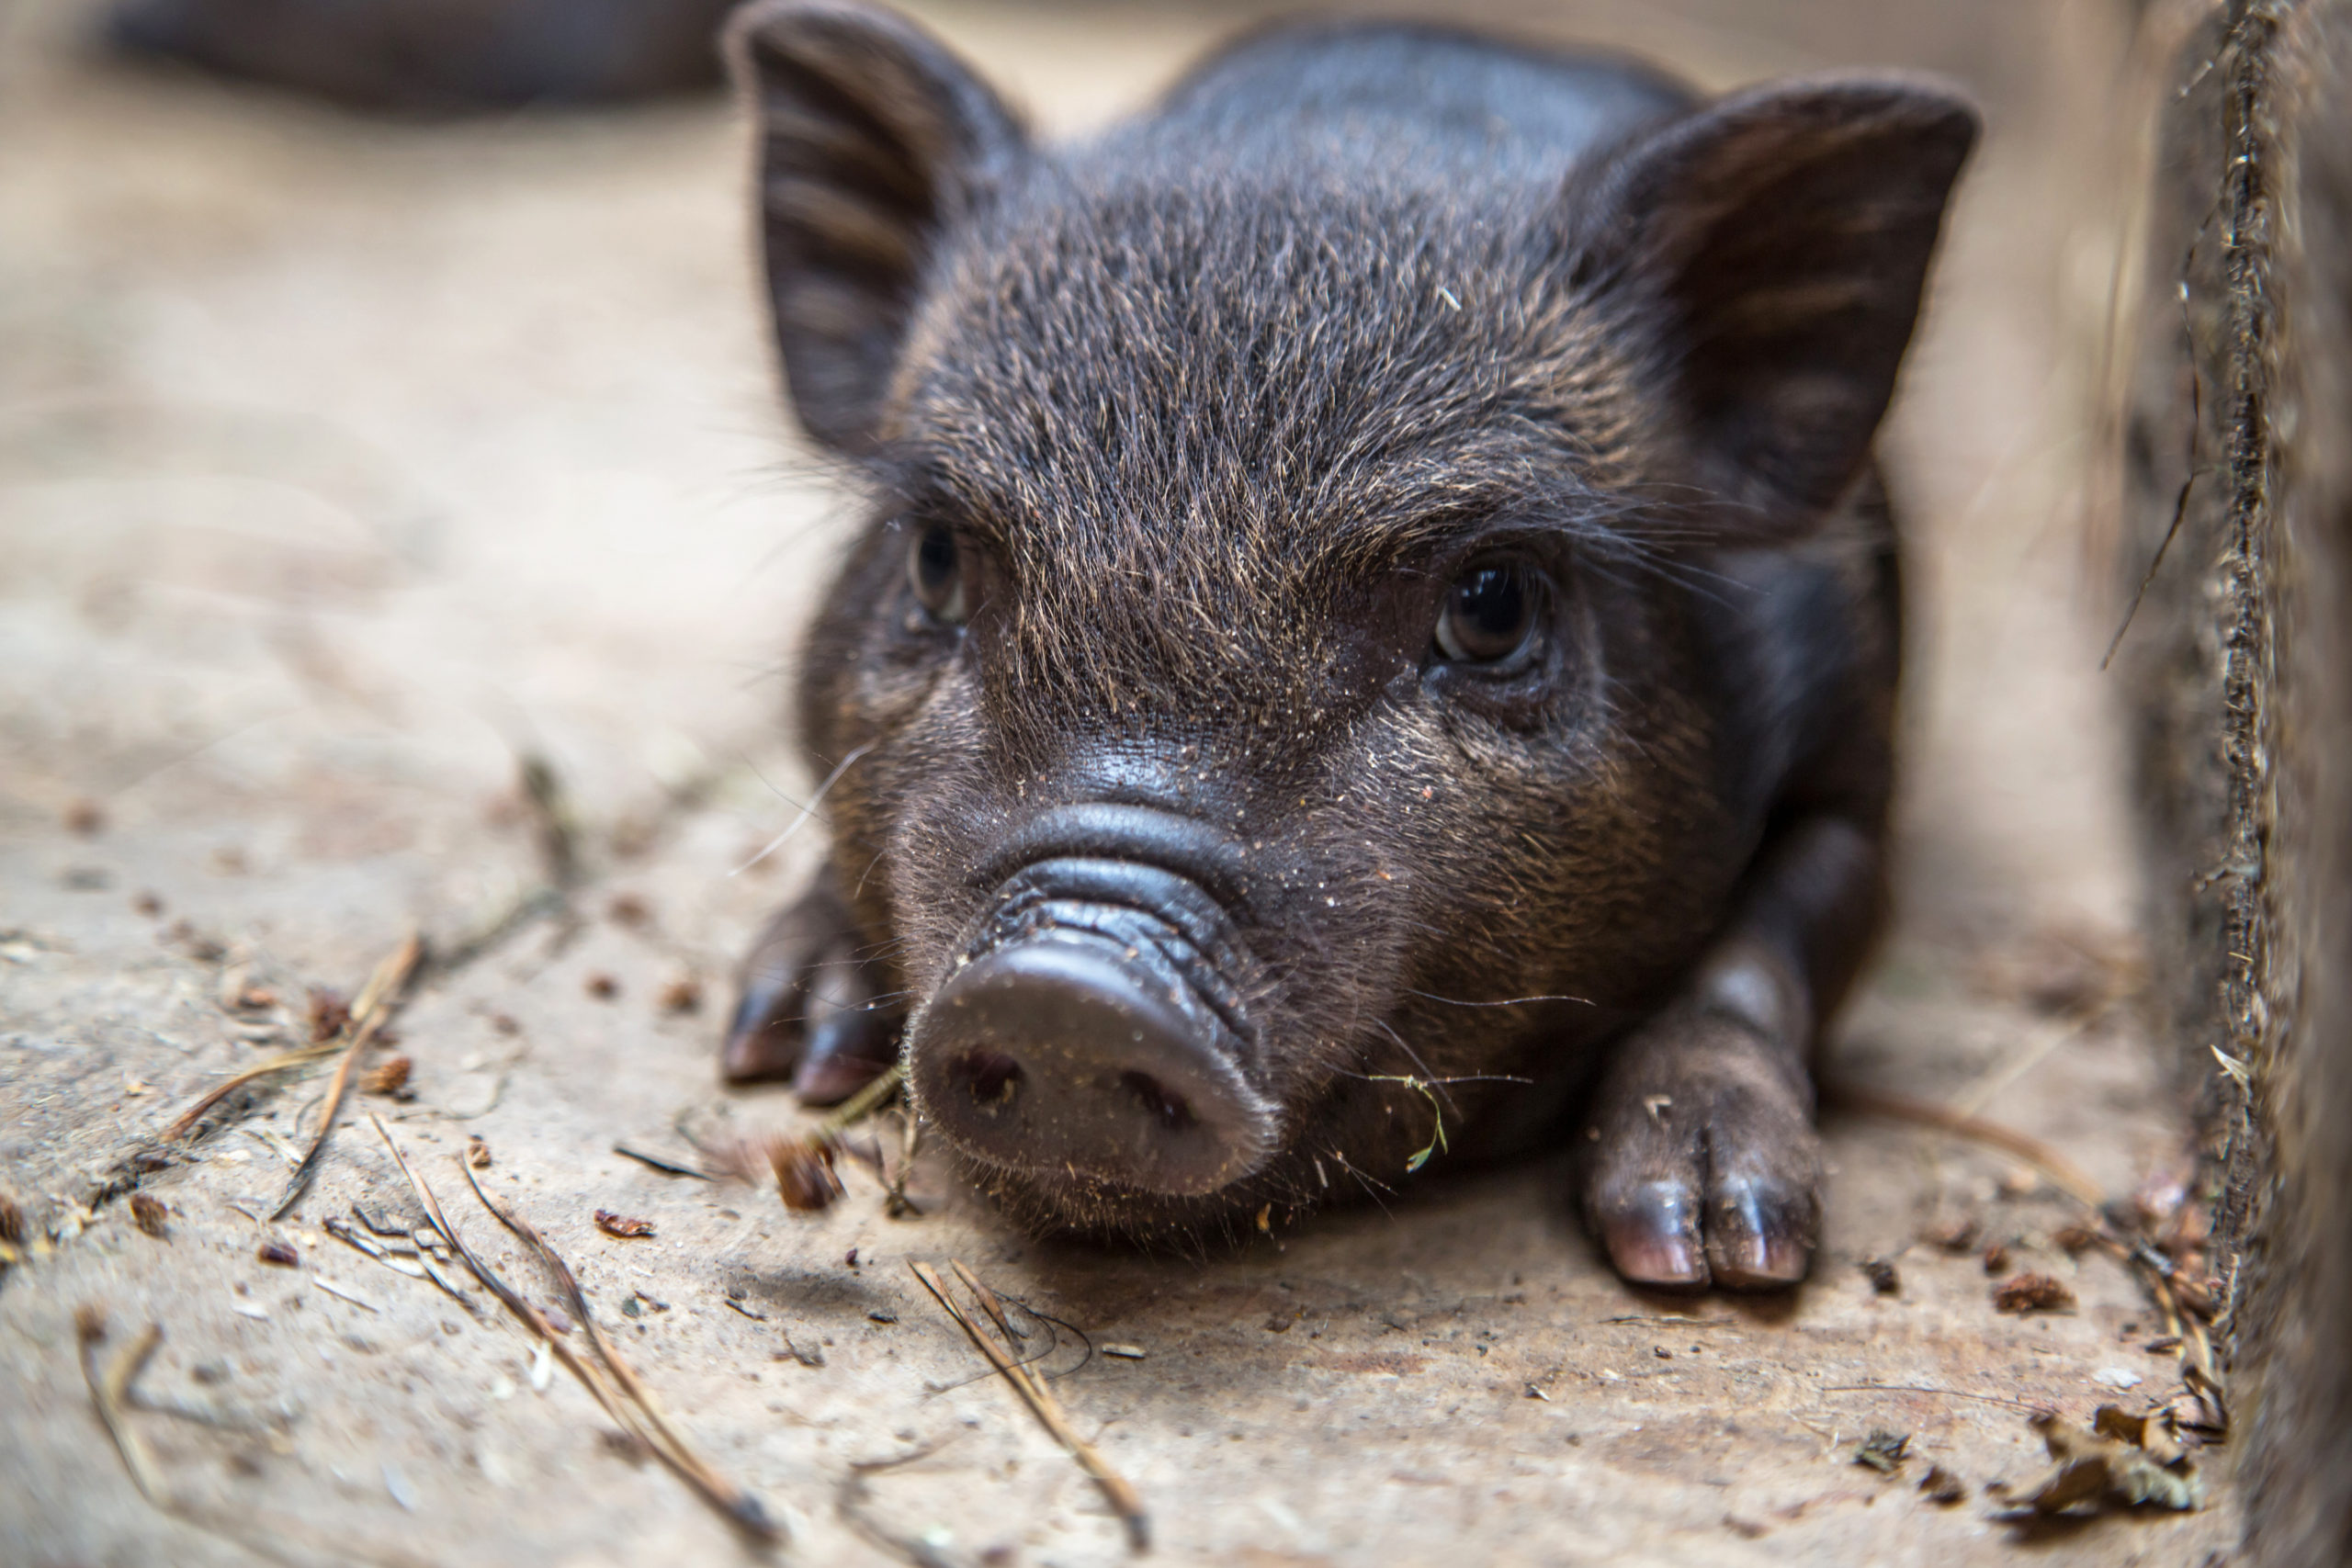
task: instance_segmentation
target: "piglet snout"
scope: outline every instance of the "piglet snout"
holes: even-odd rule
[[[1250,1079],[1250,1038],[1236,974],[1248,961],[1222,905],[1189,876],[1145,860],[1119,857],[1121,848],[1148,852],[1205,831],[1180,819],[1129,807],[1090,812],[1056,824],[1086,831],[1030,837],[1030,846],[1046,854],[1006,879],[959,963],[916,1021],[908,1053],[917,1100],[952,1142],[982,1163],[1040,1177],[1175,1196],[1212,1193],[1252,1173],[1278,1145],[1274,1105]]]

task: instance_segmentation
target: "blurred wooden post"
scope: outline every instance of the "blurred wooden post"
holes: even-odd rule
[[[2230,0],[2146,17],[2173,36],[2138,301],[2128,318],[2137,351],[2120,425],[2125,485],[2119,553],[2124,599],[2147,586],[2115,660],[2133,700],[2156,968],[2220,1178],[2213,1266],[2226,1282],[2226,1335],[2252,1555],[2264,1566],[2352,1563],[2352,0]]]

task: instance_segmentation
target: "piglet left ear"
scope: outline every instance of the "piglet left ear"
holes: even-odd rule
[[[1944,87],[1901,76],[1816,78],[1740,93],[1641,134],[1572,175],[1565,212],[1576,273],[1586,288],[1631,306],[1691,435],[1692,456],[1707,486],[1769,530],[1801,526],[1840,500],[1863,466],[1911,333],[1951,188],[1976,137],[1979,117],[1967,102]]]

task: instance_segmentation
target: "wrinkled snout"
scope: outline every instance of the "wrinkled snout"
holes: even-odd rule
[[[1046,1179],[1084,1179],[1169,1196],[1209,1194],[1250,1174],[1273,1151],[1278,1129],[1272,1105],[1250,1080],[1251,1039],[1238,985],[1247,961],[1224,902],[1238,884],[1238,848],[1191,819],[1138,807],[1090,806],[1051,811],[1007,844],[983,875],[1011,868],[956,967],[918,1020],[909,1051],[915,1095],[949,1139],[986,1164]]]

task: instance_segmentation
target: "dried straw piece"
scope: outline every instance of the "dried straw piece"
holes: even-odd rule
[[[994,1343],[954,1300],[934,1269],[922,1261],[910,1261],[910,1266],[918,1280],[1035,1416],[1050,1436],[1061,1444],[1096,1484],[1125,1527],[1132,1551],[1140,1553],[1149,1551],[1149,1519],[1137,1492],[1112,1468],[1096,1448],[1075,1433],[1052,1390],[1026,1363],[1014,1359]],[[997,1299],[960,1260],[950,1262],[958,1278],[993,1318],[1002,1309]]]
[[[631,1432],[739,1527],[763,1540],[782,1540],[782,1527],[769,1517],[759,1500],[719,1474],[702,1460],[673,1428],[651,1392],[620,1357],[598,1324],[574,1274],[561,1256],[522,1217],[495,1201],[481,1187],[464,1164],[458,1168],[484,1207],[531,1249],[556,1278],[568,1303],[602,1362],[637,1408],[644,1429]]]
[[[256,1079],[327,1057],[348,1046],[356,1037],[359,1009],[345,1008],[331,992],[314,988],[311,994],[311,1014],[314,1029],[324,1032],[311,1043],[284,1052],[234,1074],[205,1093],[164,1131],[164,1141],[175,1141],[188,1134],[206,1113],[229,1095]],[[419,940],[413,931],[385,964],[391,964]],[[401,977],[403,984],[421,950],[410,954]],[[382,1025],[380,1016],[365,1026],[369,1038]],[[389,997],[376,998],[379,1010],[389,1013]],[[365,1009],[370,998],[363,994],[360,1009]],[[377,988],[374,979],[370,979],[370,994]],[[383,975],[386,965],[379,965],[378,976]]]
[[[161,1325],[152,1324],[102,1371],[97,1363],[96,1349],[107,1337],[104,1315],[95,1305],[85,1304],[76,1310],[75,1318],[81,1362],[98,1415],[141,1495],[152,1505],[169,1513],[173,1504],[143,1443],[125,1417],[128,1389],[163,1338]]]
[[[561,1361],[625,1433],[659,1459],[735,1526],[762,1541],[781,1542],[786,1537],[781,1522],[771,1518],[757,1499],[718,1474],[678,1438],[633,1371],[619,1359],[590,1313],[572,1272],[528,1224],[499,1206],[481,1189],[461,1159],[458,1167],[486,1208],[540,1258],[556,1275],[604,1366],[589,1361],[556,1332],[550,1321],[468,1247],[447,1219],[432,1190],[414,1173],[379,1117],[369,1118],[424,1210],[435,1232],[456,1258],[538,1339],[544,1352]]]
[[[1926,1126],[2001,1149],[2030,1166],[2061,1190],[2097,1212],[2103,1205],[2106,1197],[2095,1181],[2052,1146],[2007,1126],[1941,1106],[1880,1090],[1842,1084],[1835,1087],[1826,1098],[1843,1109]]]
[[[300,1201],[321,1163],[338,1113],[349,1089],[356,1066],[365,1050],[387,1020],[423,955],[420,933],[413,926],[396,949],[378,965],[351,1010],[343,1054],[324,1103],[314,1140],[290,1179],[286,1193],[269,1217],[279,1219]]]

